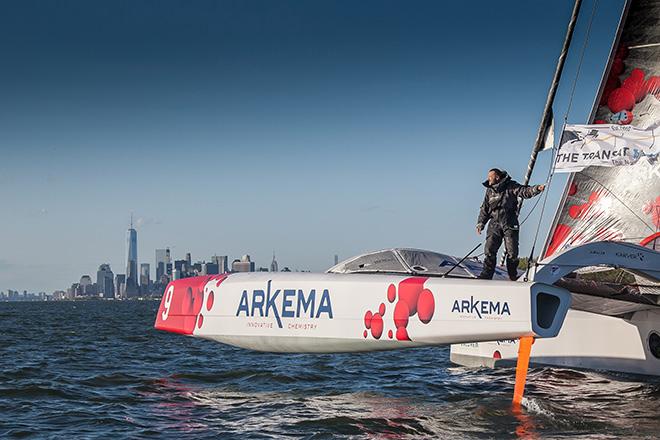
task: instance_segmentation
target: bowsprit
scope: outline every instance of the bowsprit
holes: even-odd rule
[[[470,299],[459,300],[455,300],[452,307],[452,313],[470,314],[475,315],[480,319],[482,319],[484,315],[496,315],[500,316],[507,315],[511,316],[511,314],[508,302],[502,301],[504,302],[487,300],[475,300],[473,296],[470,296]]]
[[[329,319],[333,318],[331,299],[329,289],[323,289],[317,304],[317,292],[315,288],[307,292],[301,289],[279,289],[272,291],[271,286],[272,280],[268,280],[266,290],[256,289],[249,294],[247,290],[243,290],[236,313],[237,318],[242,312],[248,317],[259,316],[264,317],[274,316],[279,327],[283,328],[281,318],[309,318],[318,319],[322,314],[326,314]]]

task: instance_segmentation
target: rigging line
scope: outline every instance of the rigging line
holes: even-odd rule
[[[651,226],[643,219],[638,215],[612,191],[598,180],[594,177],[585,173],[583,175],[597,183],[601,187],[610,194],[618,201],[652,232],[657,231]]]
[[[540,202],[541,198],[537,198],[535,202],[532,207],[523,220],[519,222],[519,226],[522,226],[529,218],[535,209],[539,202]]]
[[[534,256],[535,247],[537,242],[540,229],[544,213],[548,198],[549,190],[546,190],[543,198],[543,202],[541,206],[541,211],[537,225],[532,246],[530,252],[528,260],[527,267],[524,277],[524,281],[528,281],[531,268]],[[549,187],[551,182],[554,175],[554,167],[555,157],[558,152],[558,150],[553,147],[552,153],[553,152],[551,165],[546,185]],[[565,127],[566,123],[565,121],[562,128],[562,133]]]
[[[566,122],[570,113],[577,84],[580,74],[587,46],[588,46],[592,26],[599,0],[595,0],[592,8],[592,12],[588,24],[585,38],[581,52],[576,72],[569,97],[569,101],[568,103],[566,112],[564,116],[564,121]]]
[[[561,131],[562,134],[565,129],[572,106],[576,88],[579,78],[590,36],[593,22],[597,8],[599,0],[594,0],[593,6],[586,30],[585,39],[583,43],[576,71],[569,96],[569,101],[564,115],[564,119]],[[533,261],[534,253],[548,197],[549,191],[546,191],[543,202],[541,206],[541,210],[529,258],[529,262]],[[552,149],[553,153],[548,176],[545,186],[549,187],[554,175],[555,167],[555,157],[558,153],[559,145]],[[524,278],[528,280],[529,271],[531,266],[528,262],[528,267]],[[561,144],[561,135],[559,142]]]
[[[638,49],[645,48],[656,47],[660,46],[660,43],[653,43],[649,44],[645,44],[641,45],[629,46],[628,49]]]

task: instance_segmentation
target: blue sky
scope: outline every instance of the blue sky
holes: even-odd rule
[[[107,261],[116,274],[125,272],[125,232],[132,211],[138,224],[139,261],[153,264],[155,248],[170,246],[178,259],[188,250],[196,261],[217,253],[235,258],[247,252],[258,265],[267,266],[274,249],[281,266],[324,271],[337,253],[341,258],[383,247],[412,246],[463,255],[481,239],[473,231],[487,169],[498,165],[521,181],[572,7],[572,1],[497,2],[377,1],[263,1],[60,1],[56,2],[8,1],[0,3],[0,198],[5,209],[0,219],[0,289],[52,290],[65,288]],[[569,122],[583,123],[588,116],[614,35],[623,0],[599,3]],[[563,117],[594,0],[585,0],[554,110]],[[559,177],[553,182],[541,242],[565,181]],[[538,218],[534,216],[522,229],[521,254],[528,253]],[[549,167],[544,154],[532,180],[542,183]]]

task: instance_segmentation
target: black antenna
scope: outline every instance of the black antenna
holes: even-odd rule
[[[441,276],[446,278],[449,273],[450,273],[457,267],[466,259],[476,250],[481,246],[481,243],[478,243],[474,248],[459,261],[446,272]]]

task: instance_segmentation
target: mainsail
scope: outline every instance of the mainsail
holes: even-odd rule
[[[654,163],[644,160],[631,165],[609,167],[591,166],[572,174],[568,181],[544,248],[544,258],[581,244],[595,241],[610,240],[630,242],[660,250],[660,163]],[[660,0],[629,0],[626,5],[617,35],[592,113],[588,122],[594,124],[612,124],[629,125],[646,130],[660,126]]]

